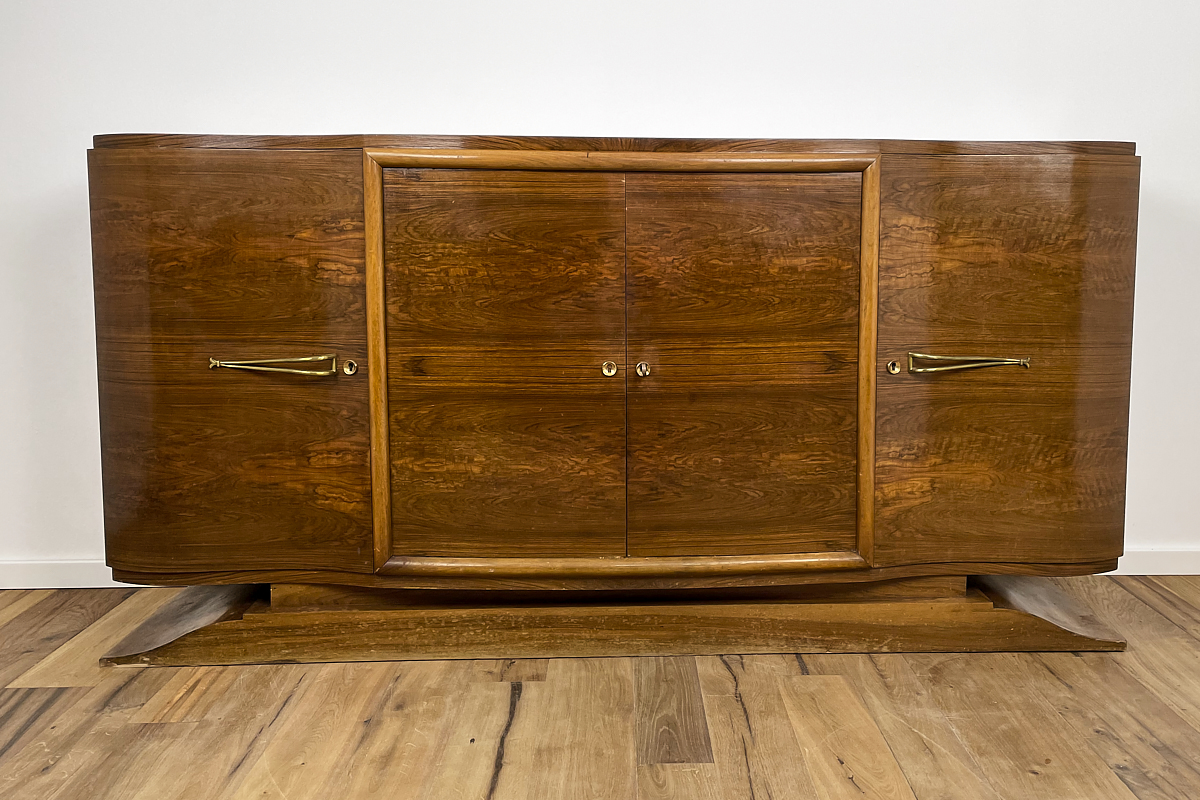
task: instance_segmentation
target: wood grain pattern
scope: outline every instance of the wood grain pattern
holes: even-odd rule
[[[423,392],[411,386],[392,389],[393,547],[401,563],[416,556],[548,557],[572,555],[619,556],[625,551],[625,515],[624,402],[619,381],[582,375],[541,390],[515,384],[506,389],[480,389],[464,381],[460,388]],[[394,561],[389,561],[380,572],[392,573]]]
[[[253,768],[262,764],[269,747],[277,741],[275,734],[283,735],[301,724],[318,733],[328,728],[327,718],[343,710],[333,704],[323,707],[324,717],[315,716],[304,701],[317,692],[335,692],[338,681],[318,682],[313,674],[291,667],[278,667],[238,672],[225,676],[221,692],[215,691],[207,698],[207,707],[194,723],[142,724],[141,748],[136,750],[128,772],[117,775],[127,781],[120,796],[132,800],[155,800],[162,797],[232,796],[249,781]],[[346,680],[362,676],[371,665],[359,665],[359,669],[345,671]],[[186,770],[176,767],[184,758],[193,761]],[[152,758],[146,759],[140,749],[150,749]],[[281,772],[278,779],[285,782],[286,778]]]
[[[136,723],[219,723],[225,719],[273,717],[279,710],[277,703],[285,701],[307,682],[304,668],[293,665],[256,665],[242,668],[206,667],[168,671],[161,689],[141,705],[132,718]],[[283,694],[277,702],[274,697]],[[117,672],[138,670],[113,670]]]
[[[648,589],[812,581],[810,575],[705,576],[586,568],[564,576],[483,572],[436,559],[618,557],[624,515],[633,529],[625,551],[635,557],[850,551],[879,567],[927,564],[924,574],[947,574],[947,563],[989,563],[982,571],[1072,572],[1113,561],[1120,547],[1138,161],[1126,143],[965,143],[682,140],[467,137],[130,137],[104,138],[92,153],[99,345],[109,514],[118,573],[155,581],[306,578],[391,587]],[[191,380],[190,361],[251,344],[250,330],[287,349],[336,339],[368,367],[357,378],[299,385],[219,372]],[[1035,369],[887,377],[878,366],[912,349],[1032,355]],[[618,377],[606,381],[595,372],[604,359],[619,362]],[[629,379],[630,364],[651,362],[651,376]]]
[[[507,767],[512,772],[508,757],[511,751],[509,739],[518,713],[525,711],[520,706],[525,683],[503,683],[471,684],[464,693],[450,682],[445,691],[450,695],[448,713],[427,757],[427,774],[418,791],[414,785],[411,796],[426,800],[450,797],[477,798],[483,800],[505,796],[500,791],[500,777]],[[405,776],[401,776],[396,785],[405,786]],[[418,684],[415,689],[419,697],[422,689]],[[518,781],[516,795],[520,792]]]
[[[138,653],[160,646],[185,634],[226,617],[241,613],[266,592],[254,585],[234,585],[230,586],[192,586],[173,594],[164,594],[164,590],[158,590],[161,602],[150,606],[150,614],[136,626],[130,626],[131,632],[109,647],[98,649],[92,655],[99,654],[98,659],[93,657],[102,667],[111,664],[110,658]]]
[[[1086,605],[1065,594],[1050,581],[1030,576],[1013,575],[1009,576],[980,576],[972,579],[972,584],[986,593],[997,606],[1025,612],[1039,617],[1082,636],[1103,639],[1117,638],[1112,629],[1097,618]]]
[[[1120,584],[1123,589],[1143,602],[1193,637],[1200,640],[1200,590],[1190,578],[1175,576],[1130,576],[1121,579]]]
[[[46,727],[52,724],[56,718],[81,700],[88,690],[82,687],[69,688],[57,687],[49,688],[0,689],[0,761],[9,753],[16,753],[36,739]]]
[[[1055,581],[1110,623],[1131,626],[1131,650],[1121,654],[1014,654],[985,656],[819,655],[714,656],[692,659],[698,677],[713,763],[637,764],[638,675],[655,671],[634,659],[550,660],[541,682],[496,681],[495,661],[257,666],[189,670],[117,668],[96,688],[0,690],[0,794],[8,800],[52,800],[369,796],[438,800],[449,797],[597,797],[747,800],[768,797],[838,798],[907,795],[905,785],[874,782],[872,776],[899,775],[920,800],[1038,800],[1044,798],[1188,800],[1200,794],[1200,775],[1194,763],[1200,728],[1184,706],[1195,693],[1200,640],[1163,613],[1184,621],[1200,611],[1152,591],[1149,605],[1128,590],[1147,582],[1129,578],[1089,577]],[[1156,578],[1179,599],[1200,591],[1200,578]],[[55,592],[50,605],[65,597],[82,604],[108,590]],[[48,619],[34,606],[9,623],[28,631],[26,618]],[[20,642],[0,634],[0,662]],[[669,696],[673,689],[650,684],[649,691]]]
[[[184,590],[164,588],[138,591],[57,649],[34,666],[8,684],[7,688],[34,687],[85,687],[99,685],[109,673],[100,666],[100,658],[116,638],[146,622],[160,607]]]
[[[1138,171],[1138,159],[1060,156],[944,159],[896,156],[883,160],[876,490],[876,564],[885,565],[971,558],[1037,562],[1074,561],[1116,557],[1122,543]],[[1029,370],[1007,367],[928,375],[882,373],[887,360],[904,361],[908,351],[950,355],[991,355],[1032,359]]]
[[[694,658],[642,658],[634,662],[634,695],[638,764],[713,763],[713,757],[707,721],[705,716]]]
[[[539,356],[542,348],[586,344],[619,346],[625,337],[622,310],[624,290],[624,180],[621,175],[477,170],[385,169],[384,178],[388,346],[401,352],[391,360],[465,347],[472,356],[480,349],[516,349],[533,359],[528,366],[545,367]]]
[[[407,149],[365,149],[364,154],[387,168],[407,168],[582,171],[632,172],[772,173],[777,172],[849,172],[860,171],[874,162],[874,155],[793,153],[671,153],[530,150],[446,149],[411,148]]]
[[[392,554],[391,496],[387,387],[387,327],[385,297],[385,267],[383,222],[384,208],[382,167],[363,152],[363,167],[364,232],[369,395],[373,542],[373,567],[378,571]]]
[[[595,797],[636,797],[636,765],[633,664],[628,660],[603,658],[553,660],[546,682],[524,684],[517,702],[510,703],[512,725],[504,742],[503,759],[497,750],[494,798]]]
[[[160,572],[215,569],[306,568],[370,571],[372,565],[367,374],[321,378],[209,369],[209,358],[235,360],[337,353],[367,366],[365,311],[361,156],[355,154],[162,150],[97,150],[89,153],[107,554],[111,566]]]
[[[520,137],[455,135],[347,135],[257,136],[170,134],[106,134],[93,137],[96,148],[203,148],[308,150],[312,149],[413,148],[434,148],[683,152],[707,152],[900,153],[946,155],[994,154],[1001,155],[1072,153],[1134,155],[1136,146],[1131,142],[1042,141],[983,141],[799,139],[695,139],[559,137],[533,136]]]
[[[0,607],[0,628],[53,594],[53,590],[8,590],[0,594],[0,599],[3,603]]]
[[[654,764],[637,766],[637,797],[641,800],[727,800],[732,796],[721,792],[720,770],[714,764]]]
[[[920,800],[960,800],[965,797],[980,800],[1000,800],[1009,796],[1001,785],[993,786],[970,749],[950,725],[944,713],[930,701],[928,689],[902,655],[883,655],[864,656],[806,655],[795,661],[795,675],[843,676],[858,692],[887,742],[890,751],[902,766],[909,785]],[[1011,691],[1025,691],[1022,686]]]
[[[1037,682],[1038,691],[1137,797],[1178,798],[1182,800],[1200,795],[1200,768],[1191,754],[1200,752],[1200,732],[1116,662],[1086,654],[1039,654],[1033,658],[1051,678]]]
[[[385,589],[424,590],[606,590],[633,590],[724,589],[741,587],[804,586],[851,583],[856,584],[923,576],[956,576],[990,574],[1022,574],[1044,576],[1085,575],[1109,572],[1118,568],[1117,559],[1092,562],[1042,564],[990,562],[950,562],[867,569],[857,553],[835,554],[833,569],[814,569],[812,562],[830,557],[830,553],[800,556],[798,568],[759,574],[755,571],[725,574],[720,570],[705,570],[682,574],[665,574],[660,570],[647,574],[626,575],[589,568],[582,574],[494,576],[476,568],[487,561],[466,559],[470,569],[442,571],[439,566],[459,559],[429,559],[438,569],[411,574],[402,569],[396,575],[382,574],[370,575],[313,570],[279,570],[185,573],[142,573],[114,570],[114,579],[127,583],[183,586],[197,584],[228,585],[248,582],[329,584]],[[396,563],[420,562],[426,559],[397,559]],[[595,561],[624,563],[608,558]],[[757,555],[756,560],[775,558]]]
[[[772,657],[724,655],[696,659],[706,713],[709,722],[716,772],[717,797],[751,800],[764,797],[819,797],[818,789],[801,756],[795,730],[787,717],[779,691],[780,663]]]
[[[132,595],[135,589],[112,589],[103,591],[91,590],[59,590],[55,595],[40,602],[0,628],[0,640],[5,644],[0,650],[0,686],[5,686]]]
[[[989,781],[1012,797],[1053,800],[1067,797],[1128,800],[1135,796],[1088,746],[1074,737],[1070,726],[1036,691],[1016,693],[1010,687],[1029,684],[1024,662],[1012,654],[986,654],[967,657],[956,655],[912,655],[904,656],[928,690],[928,700],[945,714],[947,721],[971,751]],[[976,699],[985,695],[994,701],[982,704]]]
[[[874,567],[875,515],[876,409],[877,374],[879,262],[880,230],[880,163],[877,159],[862,172],[862,188],[857,405],[856,522],[856,548],[866,561]]]
[[[369,796],[395,780],[396,774],[407,767],[419,781],[425,749],[399,746],[393,751],[395,762],[387,766],[380,757],[379,749],[399,744],[392,738],[382,742],[374,736],[381,728],[374,723],[394,715],[407,704],[395,694],[402,685],[403,672],[392,664],[358,664],[325,668],[324,673],[309,674],[293,694],[294,698],[275,723],[280,729],[278,735],[263,743],[256,757],[242,770],[234,770],[225,781],[235,796],[266,798],[323,797],[334,789],[326,784],[335,774],[343,784],[338,788],[348,796]],[[428,738],[410,729],[409,742]],[[353,741],[351,731],[358,736],[359,746],[352,750],[345,745]],[[420,723],[422,714],[409,712]]]
[[[995,604],[976,589],[964,595],[934,599],[783,602],[737,600],[700,602],[674,600],[618,605],[595,599],[578,604],[506,605],[419,605],[381,609],[274,609],[251,607],[242,614],[184,634],[174,641],[141,653],[105,657],[110,663],[182,666],[225,664],[398,660],[592,657],[622,655],[661,656],[714,654],[735,651],[745,653],[817,652],[930,652],[1124,649],[1124,642],[1106,628],[1063,620],[1061,626],[1012,607],[1015,590],[1006,595],[1006,605]]]
[[[388,568],[381,572],[385,575],[438,575],[449,577],[491,576],[500,578],[513,577],[532,579],[563,577],[618,579],[622,577],[656,578],[695,575],[736,575],[752,577],[769,573],[796,573],[810,571],[856,570],[865,565],[856,553],[844,551],[789,555],[770,555],[654,558],[649,557],[605,558],[427,558],[398,557],[389,562]]]
[[[861,176],[855,172],[823,175],[628,175],[628,341],[630,362],[649,362],[651,375],[629,378],[629,554],[641,556],[808,552],[855,548],[856,372],[858,331]]]
[[[1129,650],[1120,665],[1157,696],[1192,727],[1200,731],[1200,653],[1193,638],[1175,623],[1125,589],[1126,578],[1104,581],[1054,580],[1057,586],[1080,600],[1105,624],[1120,627],[1129,642]]]
[[[602,361],[624,361],[624,189],[622,176],[597,174],[385,169],[384,173],[392,488],[393,550],[399,556],[512,556],[623,555],[625,551],[625,405],[623,376],[603,377]]]
[[[0,791],[7,800],[44,800],[48,798],[95,798],[103,795],[122,796],[109,785],[121,774],[144,728],[131,722],[131,718],[171,677],[173,670],[119,670],[100,685],[89,690],[72,707],[56,716],[27,746],[7,752],[0,761]]]
[[[511,683],[515,682],[546,681],[549,667],[549,659],[511,659],[481,660],[473,661],[476,676],[479,680]]]
[[[843,677],[807,676],[807,679],[782,680],[778,683],[782,700],[810,774],[819,788],[819,796],[830,798],[872,798],[894,800],[917,800],[879,729],[865,709],[861,700]]]

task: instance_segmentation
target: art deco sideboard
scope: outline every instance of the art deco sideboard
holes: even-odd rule
[[[269,602],[244,592],[237,620],[298,618],[318,608],[407,619],[401,656],[438,657],[459,653],[706,652],[712,649],[904,649],[903,638],[833,642],[866,606],[1017,611],[1020,579],[966,583],[966,576],[1089,574],[1113,569],[1122,549],[1139,160],[1131,144],[1095,142],[748,141],[397,136],[281,137],[101,135],[89,153],[107,558],[116,579],[157,585],[272,585]],[[456,651],[428,631],[449,608],[474,620],[495,639]],[[527,646],[531,630],[563,632],[588,609],[593,643],[572,647]],[[834,635],[779,620],[819,608]],[[952,648],[911,641],[908,648],[974,649],[989,643],[960,627]],[[878,636],[906,628],[894,608]],[[654,624],[672,632],[655,645],[645,643]],[[604,613],[621,619],[601,644]]]

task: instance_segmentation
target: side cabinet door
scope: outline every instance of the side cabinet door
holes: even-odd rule
[[[383,186],[393,550],[396,556],[505,557],[623,556],[625,552],[625,389],[624,352],[625,220],[623,175],[608,173],[426,169],[384,169]]]
[[[1139,167],[1135,157],[957,157],[887,156],[882,167],[880,299],[877,410],[876,565],[932,562],[1092,562],[1117,558],[1122,550],[1136,220]],[[1029,360],[1027,368],[1019,364],[930,372],[909,372],[908,353]],[[963,361],[917,359],[917,369],[963,365]]]
[[[106,542],[109,565],[121,570],[148,573],[294,568],[370,571],[372,567],[361,158],[359,154],[254,151],[101,149],[89,152]],[[209,367],[211,362],[291,358],[337,354],[337,375],[314,376]],[[277,367],[328,371],[329,363],[277,363]],[[359,364],[357,375],[342,371],[347,358]]]

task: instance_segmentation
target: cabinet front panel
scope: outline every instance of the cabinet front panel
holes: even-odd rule
[[[356,154],[229,152],[209,150],[128,150],[89,153],[106,541],[109,564],[126,570],[156,572],[255,569],[371,570],[371,536],[361,160]],[[248,360],[333,354],[363,365],[358,374],[317,377],[209,368],[211,360]]]
[[[621,174],[387,168],[384,173],[389,426],[391,437],[393,548],[396,555],[461,556],[617,556],[625,554],[624,186]],[[613,377],[601,373],[606,360],[621,367]]]
[[[857,173],[826,174],[632,174],[628,176],[628,285],[629,365],[648,363],[650,375],[629,374],[629,554],[646,556],[812,552],[855,549],[856,402],[861,202],[861,176]]]
[[[876,558],[877,565],[964,560],[1018,562],[1080,562],[1116,558],[1122,550],[1138,173],[1137,159],[1058,156],[949,158],[905,156],[883,160],[882,193],[877,449]],[[908,352],[1029,359],[1029,369],[1012,365],[925,374],[908,372]],[[903,369],[893,376],[884,367],[892,359]],[[939,366],[940,362],[918,362],[917,367]]]

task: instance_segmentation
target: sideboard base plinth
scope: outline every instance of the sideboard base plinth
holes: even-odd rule
[[[557,605],[418,605],[364,608],[361,599],[339,605],[313,606],[303,604],[303,587],[279,587],[269,596],[265,586],[196,586],[180,594],[100,660],[115,665],[179,666],[415,660],[800,653],[1119,651],[1126,643],[1047,579],[1024,576],[973,577],[966,591],[931,597],[918,590],[871,599],[830,601],[816,596],[787,601],[688,601],[605,604],[594,602]]]

